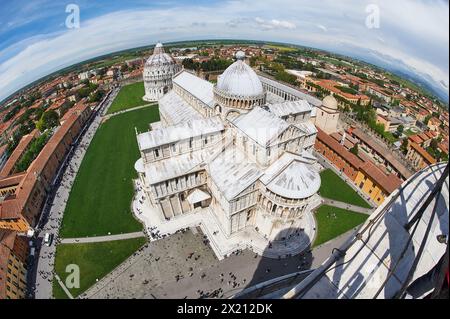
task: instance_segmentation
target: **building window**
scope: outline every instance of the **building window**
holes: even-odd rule
[[[155,157],[159,157],[159,150],[157,149],[155,149]]]

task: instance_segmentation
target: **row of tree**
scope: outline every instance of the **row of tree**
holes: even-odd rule
[[[183,60],[182,64],[186,69],[198,71],[203,71],[207,72],[212,71],[217,71],[224,70],[233,63],[233,61],[225,59],[213,58],[207,61],[198,62],[191,60],[193,59],[188,58]]]

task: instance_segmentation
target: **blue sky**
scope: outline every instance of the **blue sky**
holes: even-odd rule
[[[0,0],[0,100],[27,84],[61,68],[97,56],[119,50],[152,44],[159,40],[165,42],[183,40],[222,38],[250,39],[286,42],[324,49],[352,56],[361,57],[384,66],[389,66],[404,72],[413,73],[448,97],[449,73],[449,1],[438,0],[258,0],[211,1],[163,0],[150,1],[138,0],[80,0],[59,1],[39,0]],[[68,15],[65,11],[67,4],[77,4],[80,9],[80,29],[69,29],[64,25]],[[368,15],[365,8],[372,3],[379,8],[380,28],[368,28],[365,22]]]

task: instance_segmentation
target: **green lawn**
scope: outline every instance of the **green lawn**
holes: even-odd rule
[[[67,238],[107,235],[108,233],[115,234],[132,232],[141,230],[142,226],[132,215],[130,206],[133,195],[132,179],[137,176],[133,166],[139,155],[134,127],[141,131],[147,131],[149,123],[159,120],[159,109],[155,106],[124,113],[111,118],[101,125],[97,131],[82,162],[70,194],[64,215],[60,232],[60,237]]]
[[[114,113],[123,110],[147,104],[150,103],[145,101],[141,98],[145,95],[144,84],[143,82],[139,82],[131,84],[122,87],[117,96],[109,108],[107,114]]]
[[[326,169],[320,173],[321,179],[321,186],[319,190],[320,195],[325,198],[329,199],[343,202],[357,206],[367,208],[371,208],[371,206],[350,186],[344,181],[335,173],[330,169]]]
[[[268,49],[273,49],[278,50],[284,52],[292,52],[297,50],[299,49],[291,47],[280,45],[267,45],[264,47],[270,48]]]
[[[354,212],[330,206],[323,205],[316,211],[315,216],[317,224],[317,228],[318,232],[313,246],[318,246],[342,234],[363,223],[370,216],[368,215]],[[335,214],[336,218],[333,218]]]
[[[406,136],[409,136],[407,137],[417,134],[417,132],[415,132],[410,129],[406,130],[403,132]]]
[[[79,244],[60,244],[57,248],[55,262],[55,270],[64,284],[66,277],[70,274],[65,272],[68,264],[75,264],[79,266],[80,274],[80,287],[69,289],[70,293],[75,297],[81,294],[95,283],[96,279],[100,279],[106,275],[130,256],[143,245],[147,242],[145,237],[130,239],[95,243]],[[53,294],[56,299],[64,299],[68,298],[65,293],[56,280],[53,281]]]

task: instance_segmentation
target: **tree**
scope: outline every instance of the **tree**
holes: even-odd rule
[[[36,126],[41,132],[45,131],[45,130],[59,125],[59,117],[57,112],[53,110],[49,110],[51,111],[44,112],[41,117],[39,121],[37,122]]]
[[[102,90],[98,90],[96,91],[91,93],[89,97],[89,102],[98,102],[102,99],[104,95],[104,91]]]
[[[437,139],[432,139],[430,143],[430,148],[434,150],[437,150],[438,149],[438,145],[439,143]]]
[[[400,147],[400,151],[404,154],[406,155],[407,151],[408,143],[408,138],[404,138],[402,141],[402,143]]]
[[[425,125],[428,125],[429,120],[432,118],[432,115],[430,114],[426,116],[423,122]]]
[[[404,130],[404,126],[402,125],[400,125],[397,127],[397,131],[399,134],[400,136],[402,134]]]
[[[349,151],[353,154],[357,156],[359,151],[358,144],[357,142]]]

